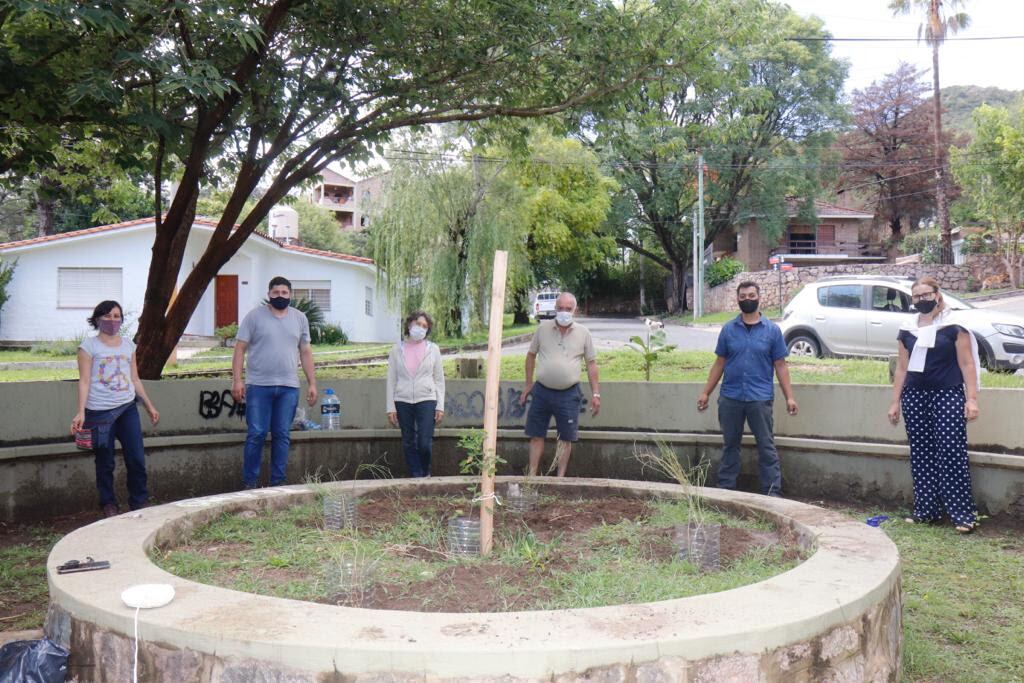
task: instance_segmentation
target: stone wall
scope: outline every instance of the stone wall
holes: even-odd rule
[[[952,292],[965,292],[977,289],[985,277],[1005,272],[1002,262],[997,257],[979,256],[962,265],[920,264],[839,264],[819,266],[797,267],[791,271],[779,273],[774,271],[742,272],[725,283],[706,290],[704,305],[704,313],[711,313],[736,310],[735,290],[739,283],[748,280],[757,283],[761,289],[761,309],[779,309],[780,281],[783,303],[790,301],[800,288],[823,277],[849,275],[881,275],[914,278],[928,276],[936,278],[944,288]]]

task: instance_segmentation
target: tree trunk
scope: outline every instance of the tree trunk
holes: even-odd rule
[[[672,265],[672,273],[674,300],[674,305],[672,313],[682,314],[687,310],[686,301],[686,286],[685,279],[686,269],[685,265],[673,260]]]
[[[529,324],[529,306],[528,293],[525,288],[517,288],[513,294],[513,310],[514,316],[513,321],[513,325],[524,325]]]
[[[48,178],[44,176],[40,178],[38,187],[36,191],[36,209],[38,225],[37,228],[37,236],[41,237],[55,234],[54,215],[54,199],[53,192],[56,188],[56,184]]]
[[[953,257],[950,218],[946,195],[946,176],[944,164],[945,155],[942,146],[942,130],[941,99],[939,69],[939,46],[936,42],[933,46],[933,76],[934,126],[934,164],[936,168],[936,207],[941,237],[941,263],[946,264],[953,264]]]

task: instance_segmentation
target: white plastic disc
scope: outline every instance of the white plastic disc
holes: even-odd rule
[[[175,593],[173,586],[166,584],[139,584],[124,590],[121,595],[122,601],[130,608],[155,608],[164,606],[173,600]]]

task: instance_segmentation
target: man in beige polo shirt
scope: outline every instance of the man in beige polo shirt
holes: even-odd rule
[[[578,422],[583,398],[580,388],[581,361],[585,361],[592,396],[591,405],[592,414],[596,416],[600,409],[599,383],[595,349],[589,330],[572,320],[578,304],[572,293],[564,292],[556,299],[555,320],[541,322],[533,338],[525,363],[526,387],[520,399],[520,404],[525,404],[527,397],[533,396],[527,416],[525,433],[530,437],[529,456],[529,475],[537,475],[551,416],[555,418],[558,437],[555,459],[558,477],[565,477],[572,445],[578,439]],[[536,367],[536,383],[533,377]]]

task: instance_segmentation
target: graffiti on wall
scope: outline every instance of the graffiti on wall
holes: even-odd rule
[[[484,415],[484,393],[480,390],[453,393],[446,397],[446,413],[454,418],[477,419],[482,419]],[[523,392],[517,388],[509,387],[499,393],[498,420],[511,420],[524,419],[529,405],[532,400],[532,395],[527,397],[525,404],[519,404]],[[585,412],[588,401],[584,398],[581,402],[580,413]]]
[[[226,389],[220,392],[216,391],[201,390],[199,394],[199,415],[204,419],[208,420],[220,418],[224,411],[228,410],[228,417],[236,417],[243,418],[245,414],[245,402],[235,402],[230,390]]]

